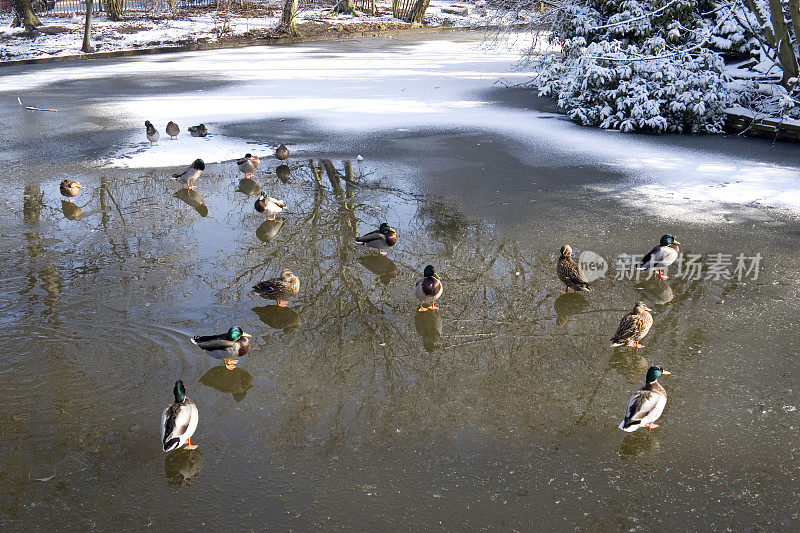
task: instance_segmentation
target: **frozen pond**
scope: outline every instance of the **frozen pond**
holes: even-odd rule
[[[0,412],[2,417],[0,526],[6,529],[310,529],[688,530],[798,530],[798,329],[800,157],[795,146],[731,137],[635,136],[576,127],[527,90],[503,88],[528,78],[512,69],[523,41],[487,49],[476,34],[226,50],[0,69],[0,182],[5,190],[0,203],[0,322],[5,355],[0,370]],[[703,269],[659,283],[626,279],[616,260],[647,252],[665,232],[674,234]],[[642,384],[648,364],[661,364],[673,374],[661,380],[670,397],[658,429],[627,434],[616,429],[630,393]],[[157,423],[178,378],[201,411],[194,452],[161,453]],[[564,243],[602,255],[610,269],[588,295],[564,295],[553,264]],[[234,324],[253,334],[253,348],[233,371],[189,343],[189,335],[221,333]],[[248,152],[264,156],[253,180],[289,205],[277,223],[263,223],[233,161]],[[639,352],[609,348],[609,338],[639,297],[653,309],[655,324]],[[301,278],[301,292],[286,309],[251,294],[250,286],[284,269],[290,268]],[[435,265],[446,287],[437,312],[417,313],[412,287],[428,263]],[[351,243],[384,220],[399,230],[399,242],[384,259]],[[351,162],[355,182],[316,182],[307,162],[331,159],[342,175]],[[193,193],[169,177],[199,156],[208,164]],[[290,146],[291,174],[278,178],[273,150],[281,141]],[[73,204],[63,203],[57,185],[66,177],[86,185]],[[162,131],[159,146],[150,147],[144,136],[145,119]],[[211,134],[193,139],[186,130],[203,121]],[[163,132],[168,119],[182,126],[175,142]],[[58,112],[27,111],[17,106],[18,94],[25,104]]]

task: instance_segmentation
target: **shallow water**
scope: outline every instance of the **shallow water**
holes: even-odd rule
[[[244,83],[217,73],[187,78],[181,72],[204,56],[191,54],[125,59],[80,71],[81,65],[28,67],[48,82],[26,93],[26,104],[60,109],[50,115],[16,109],[15,92],[2,93],[0,124],[17,135],[2,139],[0,323],[5,350],[0,379],[2,526],[15,529],[253,528],[442,529],[743,529],[798,529],[797,407],[798,245],[796,215],[756,204],[694,203],[679,197],[637,203],[621,192],[630,186],[663,183],[662,175],[568,146],[553,149],[550,135],[561,130],[598,154],[624,145],[690,162],[699,157],[772,171],[799,168],[794,148],[746,139],[621,136],[577,128],[519,92],[491,86],[513,62],[512,52],[477,50],[475,35],[440,39],[368,41],[204,53],[209,60],[248,57],[274,69],[274,79],[248,82],[255,94],[302,94],[288,115],[268,109],[206,121],[213,135],[193,142],[184,130],[215,111],[188,105],[198,90],[229,95]],[[643,254],[667,231],[683,242],[683,255],[725,253],[763,256],[757,279],[687,279],[675,275],[664,284],[613,279],[613,262],[619,254]],[[412,87],[421,102],[437,102],[422,89],[439,68],[444,101],[482,101],[451,114],[373,110],[363,125],[349,104],[339,108],[310,98],[346,98],[349,90],[380,97],[387,87]],[[627,398],[641,383],[648,364],[660,364],[674,373],[662,379],[670,398],[657,430],[625,434],[617,429]],[[201,410],[195,452],[161,453],[157,423],[177,378]],[[254,192],[230,160],[248,151],[266,154],[281,140],[293,148],[290,177],[278,179],[275,160],[265,157],[253,180],[289,206],[277,223],[266,223],[253,211]],[[593,250],[612,264],[612,271],[585,296],[565,295],[553,271],[557,251],[567,241],[578,251]],[[331,75],[329,83],[310,84],[308,73],[326,62],[373,57],[371,62],[424,57],[436,65],[383,73],[380,81]],[[129,110],[147,89],[156,109],[166,100],[180,106],[182,136],[149,149],[140,122]],[[253,334],[253,348],[232,372],[188,342],[189,335],[219,333],[236,324]],[[642,295],[654,311],[655,324],[639,353],[607,347],[620,318]],[[284,309],[249,292],[251,285],[290,267],[301,279],[301,293]],[[437,312],[417,313],[412,288],[427,263],[435,265],[446,287]],[[351,243],[385,219],[401,237],[386,259]],[[206,146],[208,167],[192,194],[168,178]],[[307,162],[329,157],[344,175],[344,159],[353,162],[354,180],[316,183]],[[510,135],[494,122],[479,127],[483,115],[547,126],[538,134]],[[61,201],[57,183],[74,176],[87,186],[72,205]],[[229,139],[242,143],[225,159]]]

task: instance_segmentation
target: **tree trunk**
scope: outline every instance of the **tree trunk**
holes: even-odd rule
[[[786,89],[791,91],[788,81],[792,78],[797,78],[798,74],[798,61],[793,46],[786,20],[785,14],[782,7],[781,0],[769,0],[771,16],[770,17],[777,41],[777,50],[783,71],[783,75],[781,83]]]
[[[11,25],[15,27],[22,25],[26,30],[31,31],[42,24],[36,15],[31,4],[31,0],[12,0],[12,4],[15,14],[14,20]]]
[[[85,23],[82,49],[82,52],[87,53],[93,52],[90,42],[91,18],[92,16],[93,0],[86,0],[86,6]]]
[[[430,0],[416,0],[416,1],[410,12],[408,21],[413,25],[422,25],[423,18],[426,10],[429,4]]]
[[[282,13],[280,28],[290,36],[293,37],[299,37],[300,33],[297,28],[295,20],[298,7],[298,0],[285,0],[284,3]]]

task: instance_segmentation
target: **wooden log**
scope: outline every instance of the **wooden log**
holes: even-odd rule
[[[335,168],[331,160],[329,159],[322,159],[322,164],[328,177],[334,191],[337,196],[344,194],[341,184],[341,175]]]
[[[318,187],[322,187],[322,174],[323,170],[319,167],[317,167],[313,159],[309,159],[309,167],[311,170],[315,181]]]
[[[352,161],[348,160],[343,161],[345,172],[344,178],[346,182],[350,184],[355,183],[355,177],[354,177]]]

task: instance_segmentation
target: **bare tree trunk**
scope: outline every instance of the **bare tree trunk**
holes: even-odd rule
[[[771,21],[775,32],[775,36],[778,40],[777,47],[778,54],[783,68],[783,76],[780,84],[791,91],[788,82],[789,78],[797,78],[798,74],[798,61],[792,43],[784,12],[782,7],[781,0],[769,0],[771,15]]]
[[[93,0],[86,0],[86,6],[85,23],[83,41],[82,48],[82,52],[89,53],[94,51],[91,46],[90,41],[91,19],[92,16]]]
[[[15,14],[14,20],[12,22],[12,27],[24,26],[26,30],[31,31],[42,24],[36,15],[31,4],[31,0],[12,0],[12,4]]]
[[[298,6],[298,0],[285,0],[284,3],[282,13],[280,28],[292,37],[299,37],[300,33],[295,22]]]
[[[766,20],[766,14],[755,0],[744,0],[745,4],[755,16],[763,38],[777,56],[779,65],[784,73],[780,84],[790,90],[788,80],[798,76],[798,61],[791,40],[780,0],[769,0],[770,10],[769,16],[770,20]]]

